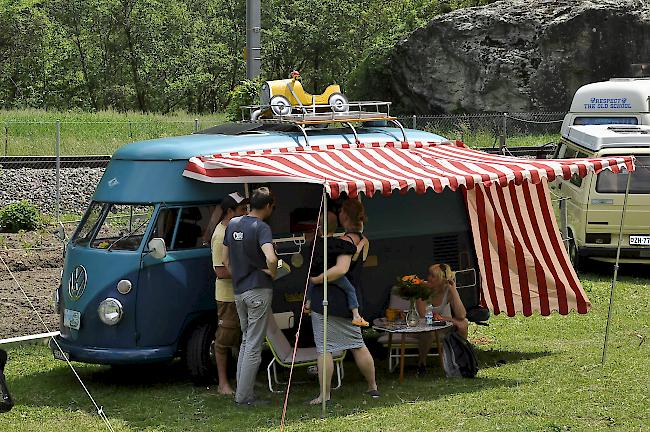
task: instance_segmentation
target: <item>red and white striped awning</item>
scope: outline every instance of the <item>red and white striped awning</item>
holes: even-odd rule
[[[579,313],[587,313],[591,305],[571,264],[562,240],[550,200],[547,181],[536,184],[525,182],[517,187],[513,182],[506,187],[488,187],[480,186],[465,192],[468,216],[472,230],[475,249],[480,271],[482,292],[482,303],[496,314],[503,312],[510,316],[520,313],[529,316],[536,312],[546,316],[555,310],[564,316],[574,309]]]
[[[510,316],[520,312],[527,316],[537,312],[548,316],[553,310],[565,315],[573,310],[586,314],[591,305],[570,262],[562,242],[552,209],[547,182],[559,177],[569,179],[574,175],[585,177],[589,171],[597,173],[606,168],[618,173],[622,169],[635,170],[633,157],[614,157],[593,159],[533,160],[488,154],[467,148],[461,143],[412,142],[408,143],[381,143],[269,150],[195,157],[190,160],[183,175],[198,180],[217,183],[307,182],[322,184],[334,199],[344,192],[353,197],[362,192],[368,195],[375,193],[390,194],[393,190],[425,192],[428,188],[440,193],[445,188],[464,191],[481,278],[482,302],[496,314],[503,312]]]
[[[506,186],[510,181],[518,185],[526,180],[536,185],[543,179],[553,180],[559,176],[568,179],[575,174],[583,177],[590,171],[598,172],[607,168],[617,173],[623,166],[633,170],[633,161],[631,157],[615,157],[595,159],[557,160],[532,160],[488,154],[467,148],[461,142],[451,143],[421,142],[399,143],[389,142],[327,146],[300,147],[199,156],[191,158],[184,172],[184,176],[206,182],[225,183],[303,182],[324,184],[329,195],[336,199],[343,191],[353,197],[362,192],[369,196],[377,192],[388,195],[394,190],[413,190],[423,194],[428,188],[440,193],[445,187],[455,191],[461,186],[472,190],[477,184]]]

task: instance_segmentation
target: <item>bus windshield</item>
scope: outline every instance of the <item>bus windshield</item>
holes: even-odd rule
[[[639,120],[635,117],[616,117],[618,116],[610,117],[590,117],[584,116],[586,117],[575,117],[573,125],[608,125],[610,124],[637,125]]]
[[[73,239],[74,245],[88,246],[92,248],[112,250],[138,250],[154,210],[154,205],[122,204],[92,202],[84,218]]]

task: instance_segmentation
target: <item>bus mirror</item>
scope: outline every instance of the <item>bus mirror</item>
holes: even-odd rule
[[[161,260],[160,259],[164,259],[167,254],[166,246],[164,239],[160,238],[154,238],[148,243],[149,253],[153,258]]]

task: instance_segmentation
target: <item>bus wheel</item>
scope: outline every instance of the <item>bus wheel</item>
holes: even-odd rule
[[[571,263],[576,271],[580,270],[581,266],[580,259],[577,247],[574,240],[570,238],[569,243],[569,250],[568,252]]]
[[[186,366],[192,381],[195,385],[204,385],[216,383],[217,372],[212,345],[215,337],[216,323],[204,323],[198,325],[192,332],[189,337],[186,345],[185,358]]]

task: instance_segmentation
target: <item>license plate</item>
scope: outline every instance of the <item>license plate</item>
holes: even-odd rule
[[[631,235],[629,240],[629,244],[632,245],[650,246],[650,236],[646,235]]]
[[[58,349],[54,349],[53,352],[54,358],[60,360],[65,361],[69,360],[69,355],[66,353]]]
[[[81,313],[73,310],[65,309],[64,312],[64,326],[72,329],[79,330],[80,326]]]

